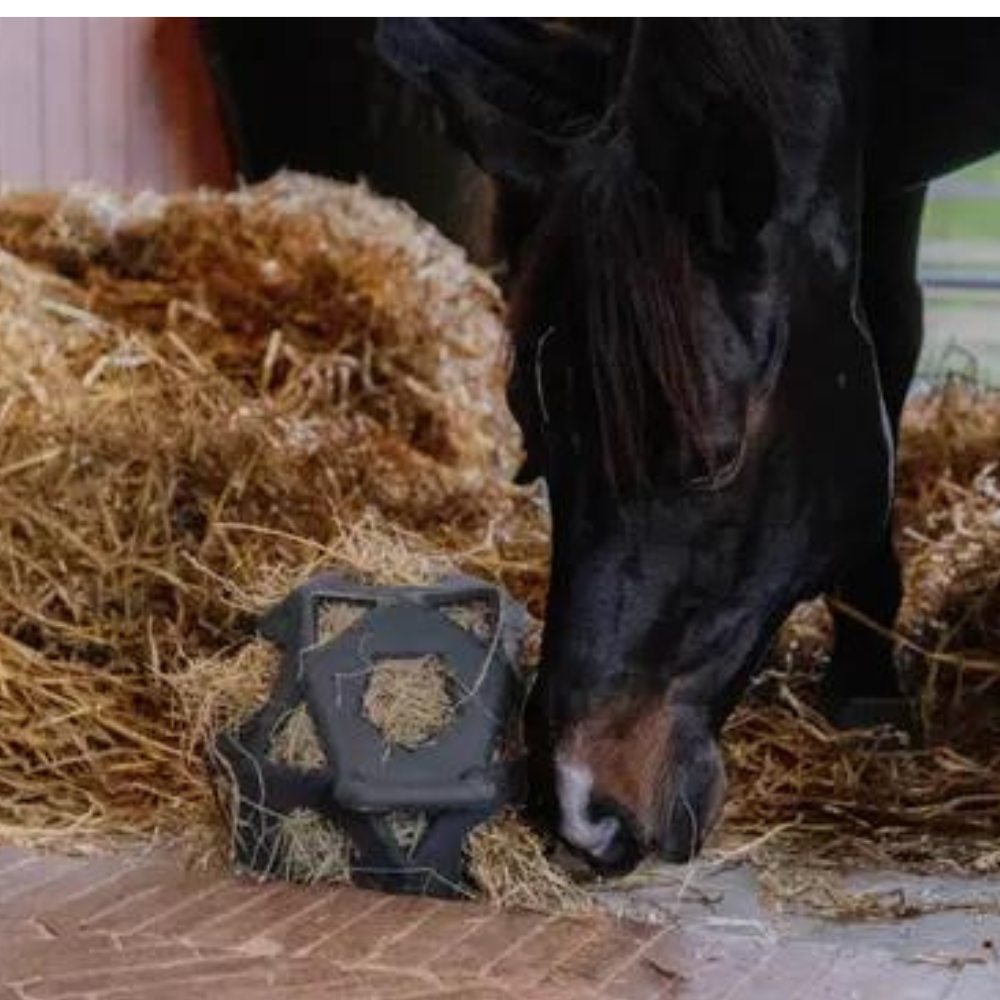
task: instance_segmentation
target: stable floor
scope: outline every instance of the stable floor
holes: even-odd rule
[[[476,905],[395,898],[348,888],[304,888],[186,872],[171,854],[161,851],[72,858],[5,848],[0,849],[0,1000],[34,1000],[84,997],[99,1000],[266,1000],[450,998],[457,1000],[553,1000],[687,998],[702,1000],[819,1000],[996,1000],[1000,995],[1000,970],[990,936],[1000,936],[1000,918],[982,918],[959,909],[902,923],[852,925],[775,917],[761,910],[750,873],[737,868],[704,878],[695,886],[674,876],[608,901],[659,918],[659,925],[603,916],[575,920],[502,912]]]

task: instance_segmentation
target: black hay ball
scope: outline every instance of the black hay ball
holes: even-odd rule
[[[524,800],[524,771],[520,725],[522,692],[515,666],[526,625],[526,613],[499,588],[473,578],[457,577],[429,587],[367,587],[325,574],[298,588],[262,618],[258,630],[281,649],[281,666],[268,701],[239,726],[220,735],[210,755],[214,776],[234,782],[237,795],[233,834],[237,865],[259,873],[317,875],[335,870],[356,883],[394,892],[449,896],[467,892],[465,850],[468,833],[507,806]],[[304,861],[288,831],[305,823],[312,833],[311,856]]]

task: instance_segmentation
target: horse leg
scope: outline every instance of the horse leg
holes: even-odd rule
[[[910,707],[904,701],[894,660],[894,643],[884,631],[893,626],[902,598],[901,568],[894,546],[891,522],[880,540],[839,582],[832,609],[836,636],[832,659],[823,681],[823,701],[830,720],[845,728],[890,722],[910,729]],[[875,344],[885,404],[894,441],[898,441],[901,411],[917,364],[923,337],[922,295],[916,275],[918,243],[925,188],[892,197],[884,196],[866,208],[863,225],[861,301]],[[861,621],[861,616],[877,626],[873,628]]]

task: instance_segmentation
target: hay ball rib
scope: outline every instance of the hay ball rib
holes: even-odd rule
[[[300,587],[261,620],[261,633],[281,648],[283,662],[269,700],[238,728],[219,735],[212,758],[218,777],[235,781],[238,797],[233,823],[234,852],[242,865],[267,874],[290,874],[309,881],[335,874],[391,891],[447,896],[468,892],[467,858],[469,834],[523,797],[522,762],[512,756],[520,741],[510,739],[519,711],[516,665],[527,621],[524,611],[497,587],[463,576],[428,587],[366,587],[327,573]],[[481,629],[486,620],[493,622],[492,635]],[[332,609],[340,603],[346,610],[337,616]]]

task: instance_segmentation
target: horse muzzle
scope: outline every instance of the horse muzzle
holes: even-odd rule
[[[554,776],[557,832],[563,840],[601,873],[620,873],[633,868],[645,855],[655,855],[667,862],[685,863],[697,856],[719,815],[725,797],[726,781],[721,754],[716,739],[688,708],[669,709],[661,721],[662,739],[637,739],[636,727],[616,731],[615,753],[609,756],[609,742],[589,742],[582,728],[554,754]]]

